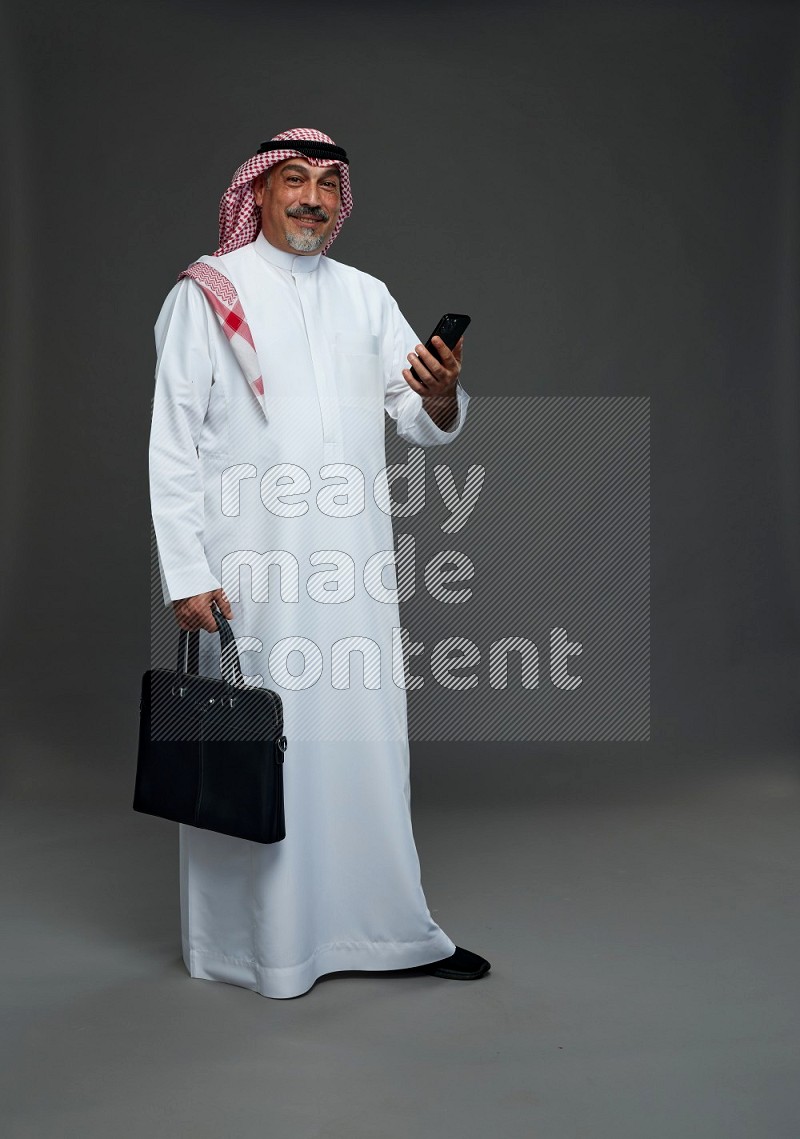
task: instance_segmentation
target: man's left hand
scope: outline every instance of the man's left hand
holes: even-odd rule
[[[422,396],[425,411],[441,430],[448,430],[457,416],[457,400],[456,391],[463,353],[463,335],[451,352],[440,336],[433,336],[432,341],[440,358],[438,359],[420,343],[416,347],[416,354],[408,353],[408,360],[414,367],[414,374],[409,367],[403,370],[403,375],[407,383]]]
[[[436,348],[439,360],[421,344],[416,345],[416,355],[410,352],[407,358],[414,368],[414,374],[410,368],[403,369],[403,375],[407,383],[424,398],[436,397],[445,398],[455,398],[458,378],[460,373],[463,349],[463,335],[451,351],[440,337],[435,335],[432,341]]]

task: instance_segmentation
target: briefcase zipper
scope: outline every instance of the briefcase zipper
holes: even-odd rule
[[[278,696],[270,690],[260,690],[261,691],[266,691],[270,698],[272,706],[274,719],[277,723],[279,717]],[[234,696],[224,696],[219,698],[221,703],[225,704],[232,709],[237,698]],[[216,698],[209,698],[209,704],[215,703]],[[282,719],[282,713],[280,718]]]

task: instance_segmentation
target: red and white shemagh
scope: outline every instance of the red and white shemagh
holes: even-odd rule
[[[217,317],[225,334],[228,338],[240,368],[259,401],[266,418],[267,414],[264,399],[264,385],[252,335],[236,290],[228,278],[214,267],[204,262],[195,262],[188,266],[178,277],[192,277],[201,288]]]
[[[221,199],[219,211],[219,248],[214,255],[220,256],[255,240],[260,229],[260,212],[253,195],[252,182],[257,176],[277,163],[296,156],[316,167],[337,166],[340,175],[341,203],[337,222],[321,253],[326,254],[352,210],[353,202],[350,185],[348,163],[333,159],[308,157],[291,147],[291,141],[320,142],[335,145],[329,136],[312,128],[296,128],[273,136],[270,142],[287,141],[286,149],[272,150],[257,154],[241,165],[234,174],[231,184]]]
[[[230,185],[221,199],[219,210],[219,247],[213,255],[219,257],[254,241],[260,231],[260,211],[255,202],[252,185],[256,177],[276,164],[292,157],[299,157],[314,166],[336,166],[340,176],[341,203],[337,221],[327,242],[321,252],[325,254],[337,236],[344,221],[351,212],[353,203],[350,185],[348,163],[334,159],[309,157],[290,147],[292,141],[320,142],[335,145],[329,136],[312,128],[294,128],[273,137],[269,142],[286,141],[286,148],[274,149],[254,155],[237,169]],[[237,293],[233,285],[223,273],[204,262],[195,262],[188,266],[177,278],[191,277],[202,289],[229,340],[241,369],[267,417],[263,380],[252,335]]]

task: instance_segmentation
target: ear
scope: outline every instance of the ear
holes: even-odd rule
[[[252,186],[255,202],[258,207],[262,207],[263,203],[266,179],[265,175],[262,171],[253,181]]]

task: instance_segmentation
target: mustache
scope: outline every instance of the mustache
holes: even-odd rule
[[[329,214],[321,207],[293,207],[286,210],[287,215],[291,217],[302,218],[312,218],[316,220],[329,221]]]

